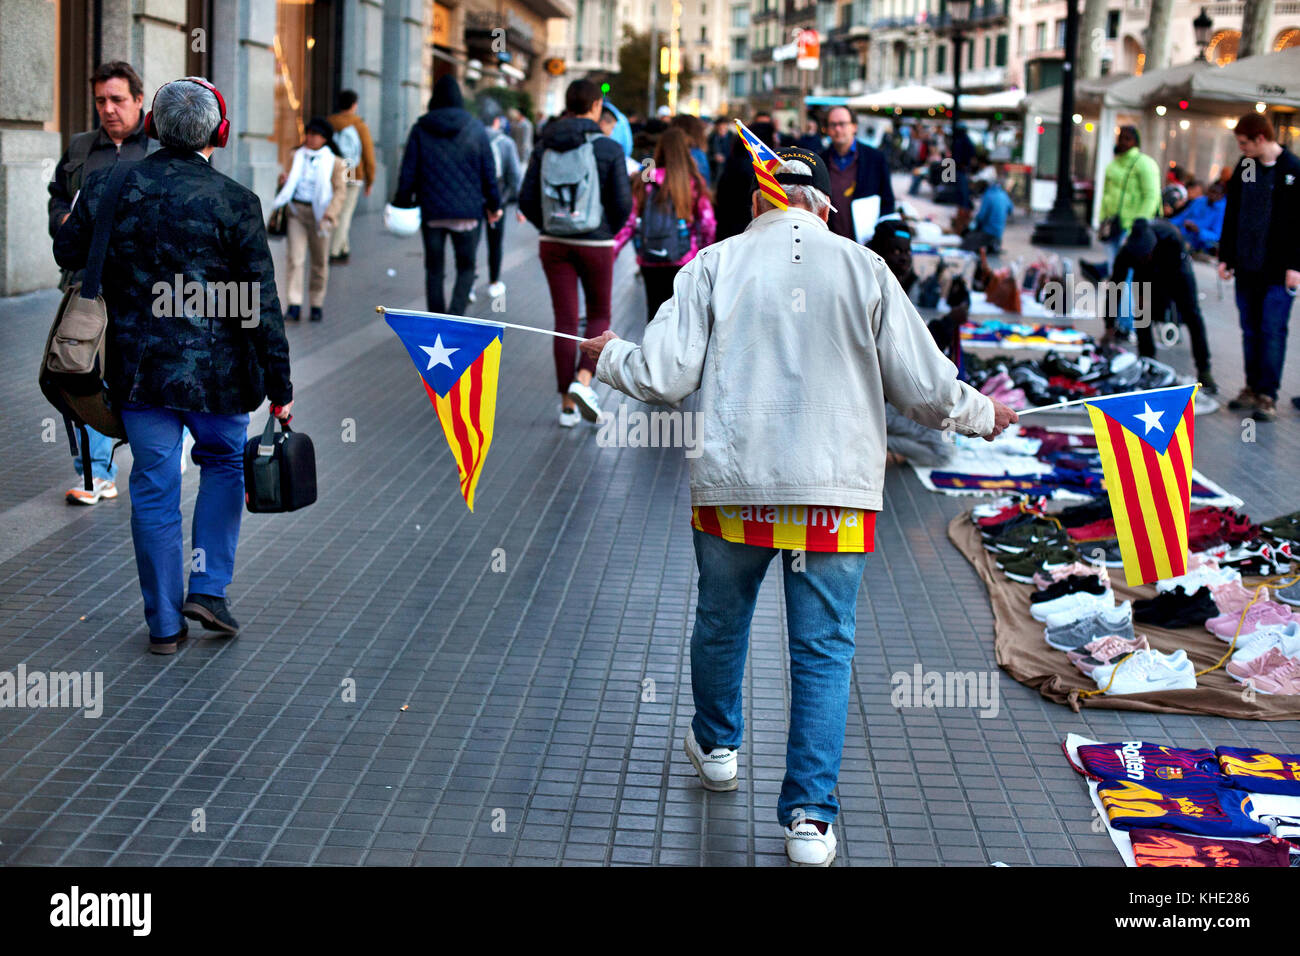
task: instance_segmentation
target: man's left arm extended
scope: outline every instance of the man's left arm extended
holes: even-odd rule
[[[697,275],[700,270],[698,257],[681,270],[676,277],[673,295],[647,327],[640,346],[618,338],[611,331],[581,344],[584,354],[598,358],[597,377],[603,382],[641,401],[675,406],[700,387],[710,331],[708,295]]]

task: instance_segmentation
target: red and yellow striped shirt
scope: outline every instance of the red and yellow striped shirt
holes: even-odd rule
[[[724,505],[692,508],[692,527],[731,542],[784,549],[818,552],[874,552],[874,534],[877,512],[868,510],[801,505]]]

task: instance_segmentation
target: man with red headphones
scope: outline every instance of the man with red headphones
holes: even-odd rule
[[[100,291],[111,315],[105,377],[113,403],[122,415],[133,457],[129,488],[132,506],[132,534],[153,653],[172,654],[187,637],[186,617],[221,637],[234,637],[240,629],[227,604],[244,502],[242,459],[250,413],[269,398],[273,413],[287,422],[293,402],[288,351],[262,212],[257,195],[209,166],[212,151],[226,144],[231,129],[221,93],[204,78],[186,77],[160,87],[144,122],[148,135],[159,140],[162,147],[118,176],[108,169],[87,176],[80,198],[55,238],[55,257],[64,268],[81,269],[87,260],[97,210],[119,189]],[[192,459],[201,469],[189,550],[185,548],[180,508],[182,430],[187,426],[194,438]]]

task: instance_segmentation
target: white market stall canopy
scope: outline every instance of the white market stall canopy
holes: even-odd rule
[[[1112,74],[1104,77],[1075,81],[1075,110],[1086,115],[1097,115],[1100,111],[1102,98],[1109,88],[1131,78],[1126,75]],[[1026,116],[1042,116],[1045,121],[1056,122],[1059,118],[1062,87],[1058,85],[1037,90],[1025,97]]]
[[[1271,108],[1300,109],[1300,48],[1292,48],[1283,51],[1241,59],[1220,68],[1197,72],[1192,76],[1184,97],[1190,101],[1207,100],[1232,104],[1234,114],[1246,112],[1254,102],[1264,102]]]
[[[909,85],[851,98],[847,104],[850,108],[857,109],[885,108],[890,109],[897,107],[907,110],[950,108],[954,98],[949,94],[929,86],[921,85]]]
[[[962,113],[976,113],[1017,112],[1021,110],[1027,98],[1025,93],[1020,90],[1006,90],[994,93],[984,94],[961,95],[960,104]]]

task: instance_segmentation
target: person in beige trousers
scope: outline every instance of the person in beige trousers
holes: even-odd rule
[[[311,321],[321,321],[328,280],[331,233],[337,225],[346,197],[346,165],[333,142],[333,127],[324,118],[314,118],[307,124],[304,144],[295,151],[290,171],[281,177],[281,187],[273,202],[273,208],[287,207],[288,232],[286,297],[288,304],[284,317],[293,321],[300,321],[305,257],[310,254],[309,304]]]

